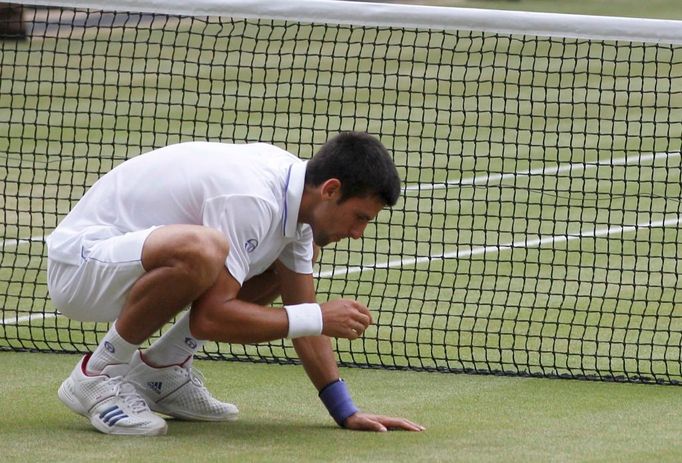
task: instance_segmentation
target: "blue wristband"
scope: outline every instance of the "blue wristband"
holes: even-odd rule
[[[338,425],[343,427],[346,419],[360,410],[353,403],[347,387],[344,381],[340,379],[327,385],[319,391],[319,396],[330,414],[334,419]]]

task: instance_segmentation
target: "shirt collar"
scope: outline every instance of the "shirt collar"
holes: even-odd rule
[[[286,186],[283,232],[284,236],[288,238],[296,238],[299,226],[298,221],[298,216],[304,188],[305,176],[307,161],[303,162],[296,162],[290,165]]]

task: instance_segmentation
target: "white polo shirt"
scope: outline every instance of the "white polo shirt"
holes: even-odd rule
[[[48,239],[48,256],[53,260],[78,265],[84,258],[85,243],[152,227],[174,224],[197,224],[219,229],[231,244],[226,266],[232,275],[240,284],[265,270],[278,258],[290,269],[299,273],[312,273],[312,232],[309,226],[297,222],[304,185],[306,163],[289,153],[272,145],[261,143],[239,145],[203,142],[192,142],[173,145],[138,156],[119,165],[96,182],[58,226]]]

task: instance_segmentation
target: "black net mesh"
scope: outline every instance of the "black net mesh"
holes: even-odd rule
[[[315,24],[280,21],[117,13],[87,10],[25,8],[22,32],[0,40],[0,174],[2,178],[0,297],[0,350],[91,351],[108,326],[73,322],[57,313],[46,292],[44,238],[99,176],[127,158],[179,141],[269,142],[307,159],[329,137],[341,130],[361,130],[377,135],[391,151],[406,186],[401,201],[367,229],[364,239],[324,250],[318,270],[317,287],[320,300],[342,296],[359,299],[373,310],[376,324],[360,340],[335,342],[340,362],[347,365],[679,383],[682,379],[681,187],[682,103],[682,49],[677,46],[468,32]],[[274,362],[296,361],[290,342],[253,345],[207,344],[203,357]]]

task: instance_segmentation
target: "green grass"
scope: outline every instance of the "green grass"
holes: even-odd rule
[[[607,383],[346,369],[342,371],[357,402],[364,410],[407,417],[428,427],[424,433],[393,432],[386,434],[366,434],[338,429],[329,418],[300,367],[197,361],[217,397],[236,402],[240,408],[241,418],[235,423],[204,423],[170,422],[168,436],[155,438],[121,438],[98,434],[85,419],[68,411],[56,398],[57,387],[79,358],[75,356],[0,352],[3,379],[0,383],[0,445],[3,463],[44,461],[72,463],[98,461],[164,462],[185,460],[266,462],[271,461],[350,461],[403,462],[465,461],[469,462],[586,461],[679,461],[682,455],[679,389],[670,387]]]
[[[541,246],[495,251],[493,247],[540,237],[556,236],[680,216],[680,156],[616,166],[604,165],[609,159],[656,152],[680,153],[682,143],[682,108],[682,60],[680,48],[597,46],[574,40],[548,42],[506,37],[274,24],[199,22],[170,19],[146,28],[103,28],[105,41],[96,40],[95,29],[73,29],[68,36],[0,43],[0,175],[2,183],[0,234],[4,241],[47,234],[100,174],[127,158],[154,147],[189,139],[269,141],[307,158],[333,131],[351,129],[374,131],[391,149],[406,185],[450,182],[450,187],[408,191],[395,210],[384,212],[362,241],[341,244],[323,254],[320,272],[359,265],[364,270],[318,280],[319,299],[344,295],[368,303],[378,323],[360,340],[336,344],[341,362],[458,371],[645,377],[659,381],[681,381],[680,224]],[[241,420],[228,424],[170,423],[169,436],[156,439],[111,438],[99,434],[57,402],[56,389],[77,360],[76,356],[0,352],[0,461],[8,461],[314,461],[680,461],[679,391],[673,387],[353,369],[342,369],[359,405],[366,410],[406,416],[427,426],[426,433],[362,434],[338,430],[327,416],[300,367],[198,361],[215,393],[240,405]],[[107,325],[74,323],[61,316],[14,323],[15,318],[54,312],[45,288],[45,247],[40,241],[17,246],[3,241],[0,262],[0,349],[91,350]],[[512,1],[447,1],[456,6],[682,19],[679,2],[658,0]],[[295,356],[288,342],[254,346],[207,345],[213,357],[279,358]],[[523,176],[467,186],[469,178],[593,162],[584,172]]]

